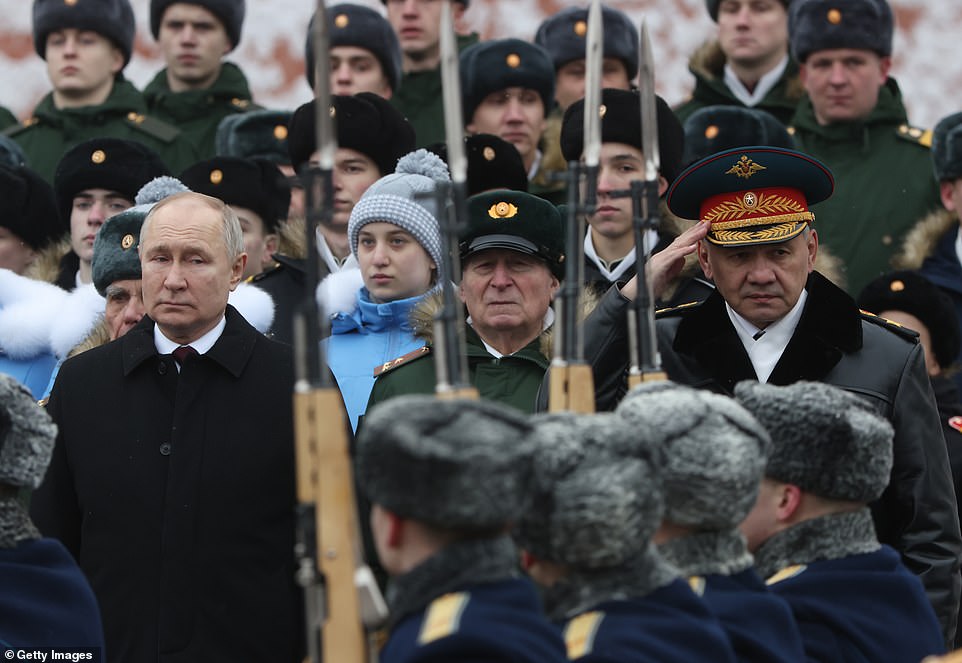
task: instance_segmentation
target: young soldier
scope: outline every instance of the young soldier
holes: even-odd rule
[[[245,11],[245,0],[150,0],[150,28],[162,51],[166,65],[144,89],[144,96],[152,114],[180,128],[185,137],[194,148],[196,157],[188,163],[169,164],[178,173],[196,160],[212,157],[215,153],[215,137],[217,126],[223,118],[252,108],[251,92],[245,75],[235,64],[223,60],[224,56],[235,49],[239,43]]]
[[[133,12],[128,0],[117,0],[64,2],[60,0],[35,0],[33,7],[33,33],[35,50],[45,61],[53,90],[41,100],[28,119],[4,132],[22,146],[31,167],[52,183],[59,159],[71,148],[83,141],[95,138],[113,137],[140,142],[157,152],[168,167],[181,168],[196,160],[194,149],[179,128],[147,113],[147,105],[141,95],[122,73],[131,56],[135,28]]]

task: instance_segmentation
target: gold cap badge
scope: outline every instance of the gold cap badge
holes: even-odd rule
[[[349,23],[349,17],[343,13],[336,16],[334,22],[335,26],[339,28],[345,28]]]
[[[493,219],[507,219],[512,218],[518,214],[518,208],[513,204],[502,201],[491,206],[488,211],[489,217]]]
[[[747,192],[743,197],[743,202],[746,208],[750,209],[754,209],[758,204],[758,198],[755,193],[751,192]]]
[[[224,177],[223,172],[219,169],[215,169],[211,171],[209,178],[212,184],[217,185],[222,182]]]
[[[840,24],[842,20],[842,15],[839,9],[834,8],[829,10],[827,14],[827,18],[828,22],[834,25]]]
[[[99,149],[94,151],[91,155],[91,162],[95,164],[99,164],[103,163],[106,159],[106,153],[102,150]]]
[[[719,133],[719,127],[716,125],[709,125],[705,130],[705,137],[710,140],[715,138]]]
[[[506,64],[511,68],[517,68],[521,63],[521,59],[519,55],[515,53],[510,53],[506,58]]]
[[[899,280],[894,280],[896,281],[891,282],[889,287],[892,292],[899,292],[904,291],[905,285],[903,281]]]
[[[278,140],[283,140],[287,138],[288,134],[288,130],[286,126],[282,125],[275,125],[273,132],[274,137]]]
[[[131,234],[127,234],[123,236],[121,241],[121,245],[124,250],[130,249],[133,245],[135,240],[134,236]]]
[[[743,155],[725,174],[733,174],[741,178],[748,179],[757,172],[766,169],[766,167],[756,163],[746,155]]]
[[[496,156],[496,152],[491,146],[487,146],[483,149],[482,154],[483,158],[488,161],[493,161]]]
[[[587,23],[583,20],[579,20],[573,25],[573,30],[576,35],[580,37],[585,37],[587,30]]]

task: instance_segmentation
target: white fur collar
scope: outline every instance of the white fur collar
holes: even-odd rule
[[[364,284],[360,268],[351,268],[332,273],[321,281],[318,285],[316,296],[321,313],[331,317],[339,313],[350,314],[357,308],[357,293]]]
[[[65,299],[61,319],[50,329],[50,346],[54,354],[59,358],[65,357],[72,349],[86,338],[103,318],[106,301],[97,291],[93,284],[85,284],[68,293]]]
[[[63,303],[68,293],[55,285],[21,276],[7,269],[0,269],[0,349],[13,359],[26,359],[50,351],[50,330],[62,320]]]
[[[275,313],[275,307],[273,299],[267,292],[256,286],[242,281],[229,297],[229,303],[254,327],[261,333],[266,333],[270,328],[273,322]]]

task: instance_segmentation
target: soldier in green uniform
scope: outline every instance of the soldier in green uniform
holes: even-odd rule
[[[804,91],[798,80],[798,65],[788,57],[788,7],[791,0],[705,0],[710,16],[718,25],[718,38],[706,43],[693,54],[688,66],[695,79],[695,85],[690,99],[674,109],[682,122],[698,109],[713,105],[730,105],[757,108],[771,113],[783,123],[789,122]]]
[[[42,99],[29,118],[17,126],[6,129],[5,134],[15,139],[23,148],[31,168],[52,183],[57,164],[66,151],[83,141],[107,136],[137,141],[156,151],[170,168],[187,165],[195,160],[194,150],[176,127],[148,114],[144,98],[121,73],[130,58],[135,28],[133,12],[128,0],[76,0],[70,3],[59,0],[35,0],[33,7],[33,33],[35,49],[45,61],[53,90]]]
[[[838,183],[833,197],[815,207],[820,239],[843,261],[848,292],[857,293],[872,279],[890,269],[890,260],[917,219],[940,206],[939,189],[933,178],[930,150],[931,133],[910,127],[897,82],[890,76],[893,27],[893,13],[885,0],[795,0],[790,11],[791,50],[800,64],[801,79],[809,95],[800,104],[793,119],[794,137],[799,149],[823,161],[833,172]]]
[[[466,338],[469,378],[484,399],[495,400],[526,412],[535,410],[537,392],[549,363],[548,335],[554,316],[550,306],[564,273],[564,236],[562,219],[554,206],[541,198],[519,191],[497,190],[472,196],[468,201],[468,222],[459,239],[462,265],[459,294],[467,312]],[[402,394],[433,393],[436,381],[435,362],[428,335],[432,325],[414,323],[429,345],[379,367],[367,410],[383,401]],[[415,312],[416,317],[430,320],[440,300],[436,297],[425,301]]]
[[[557,204],[565,202],[567,198],[566,189],[562,181],[550,182],[542,171],[543,154],[541,147],[548,112],[554,104],[554,70],[549,53],[539,46],[517,39],[501,39],[476,44],[462,52],[460,58],[460,76],[462,84],[462,106],[466,131],[470,134],[485,133],[496,135],[514,145],[520,154],[529,179],[528,191]]]
[[[388,19],[398,37],[401,46],[403,74],[400,87],[396,89],[391,99],[393,105],[405,116],[415,129],[418,147],[425,147],[445,140],[440,65],[440,16],[441,2],[420,0],[382,0],[386,6]],[[455,0],[452,4],[453,18],[457,26],[469,4],[469,0]],[[478,42],[478,34],[473,33],[466,35],[458,35],[458,48],[462,50]]]
[[[189,163],[170,164],[176,173],[197,160],[214,156],[216,128],[223,118],[255,108],[247,79],[239,67],[222,59],[239,44],[245,9],[245,0],[192,0],[188,2],[174,2],[170,0],[152,0],[150,4],[150,20],[151,30],[163,53],[166,65],[145,88],[143,93],[152,114],[179,127],[196,150],[196,158]]]

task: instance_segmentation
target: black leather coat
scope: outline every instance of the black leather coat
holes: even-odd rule
[[[953,643],[962,585],[959,568],[962,540],[948,456],[922,350],[913,332],[897,329],[876,317],[861,314],[851,297],[814,271],[807,285],[809,295],[797,329],[770,377],[769,384],[784,385],[800,380],[823,381],[866,397],[895,428],[893,476],[887,490],[872,508],[879,540],[899,550],[906,565],[920,577],[940,619],[947,643]],[[701,304],[663,312],[656,324],[663,367],[672,381],[731,395],[737,381],[758,378],[725,309],[724,299],[716,291]],[[598,411],[612,409],[625,393],[628,355],[625,316],[630,303],[613,287],[585,323],[586,357],[593,367]]]

